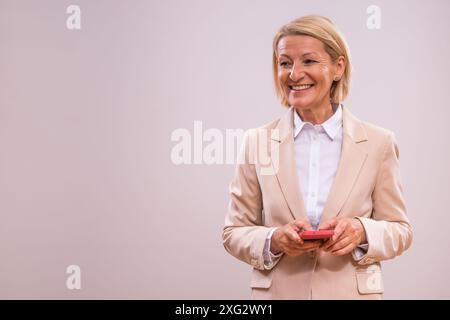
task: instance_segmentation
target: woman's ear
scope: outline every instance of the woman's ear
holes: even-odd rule
[[[335,74],[333,79],[336,81],[339,81],[344,73],[345,71],[346,65],[346,61],[344,57],[343,56],[339,56],[336,62]]]

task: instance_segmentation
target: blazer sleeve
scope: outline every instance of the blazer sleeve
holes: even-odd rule
[[[223,229],[223,244],[226,250],[232,255],[238,259],[251,265],[257,269],[264,270],[264,264],[263,251],[266,238],[272,228],[263,226],[263,221],[262,214],[263,208],[262,195],[256,170],[257,170],[252,152],[254,148],[250,144],[250,131],[247,131],[244,136],[244,141],[239,154],[234,177],[229,186],[230,199]]]
[[[412,240],[412,228],[406,214],[406,208],[403,196],[403,190],[400,179],[399,164],[399,152],[394,133],[388,132],[381,163],[372,195],[373,207],[372,215],[370,218],[358,217],[365,229],[367,240],[369,245],[367,253],[359,259],[358,264],[371,264],[378,261],[390,259],[401,254],[410,247]]]

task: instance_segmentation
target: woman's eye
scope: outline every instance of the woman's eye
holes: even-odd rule
[[[308,59],[304,61],[304,64],[308,65],[311,64],[315,63],[316,61],[309,59]]]
[[[283,67],[285,67],[289,65],[289,62],[285,61],[281,62],[280,61],[280,66]]]

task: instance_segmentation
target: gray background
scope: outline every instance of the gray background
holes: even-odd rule
[[[401,173],[410,218],[415,230],[413,247],[402,256],[383,264],[386,298],[450,298],[448,229],[450,218],[447,207],[450,185],[448,126],[450,112],[448,108],[450,1],[237,1],[200,0],[190,1],[48,0],[34,1],[0,0],[0,298],[111,298],[234,299],[249,298],[250,267],[228,255],[221,245],[221,232],[228,199],[227,189],[234,170],[234,165],[173,165],[170,156],[172,147],[171,132],[179,127],[193,131],[193,121],[201,120],[205,129],[253,128],[268,122],[285,112],[275,97],[271,76],[271,43],[276,30],[283,24],[302,15],[316,13],[330,17],[346,35],[353,58],[354,74],[350,97],[343,103],[359,118],[395,131],[400,149]],[[81,6],[82,30],[72,32],[66,28],[66,9],[71,3]],[[82,271],[82,290],[66,289],[66,266],[78,264]],[[371,3],[381,7],[381,30],[368,30],[366,9]]]

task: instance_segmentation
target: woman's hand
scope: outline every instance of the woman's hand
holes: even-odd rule
[[[306,252],[312,251],[317,249],[324,243],[320,240],[314,241],[304,241],[299,237],[299,232],[305,230],[311,230],[312,228],[309,222],[305,220],[295,220],[279,228],[273,233],[271,243],[271,247],[270,249],[272,253],[276,253],[283,252],[289,256],[297,256],[302,254]]]
[[[341,256],[349,253],[353,251],[356,247],[362,243],[366,242],[366,237],[365,230],[362,224],[358,219],[354,218],[342,218],[338,219],[333,219],[325,223],[320,229],[334,229],[334,233],[333,237],[325,242],[321,248],[321,249],[334,255]]]

